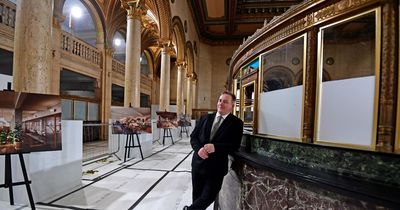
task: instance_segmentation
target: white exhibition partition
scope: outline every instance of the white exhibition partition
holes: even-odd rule
[[[258,121],[258,131],[260,134],[264,134],[281,137],[286,137],[299,139],[301,138],[302,112],[302,94],[303,86],[301,85],[299,86],[277,90],[269,92],[264,92],[260,94],[259,108]]]
[[[81,184],[82,168],[82,121],[76,121],[62,120],[62,150],[56,151],[36,152],[24,154],[24,158],[28,176],[31,181],[31,186],[33,197],[35,202],[39,202],[44,201],[67,192]],[[26,190],[25,185],[14,186],[14,200],[16,204],[29,204],[29,202]],[[12,174],[13,182],[23,181],[23,177],[19,160],[18,155],[12,155]],[[8,202],[9,200],[8,188],[0,188],[0,200]],[[0,175],[0,183],[4,183],[4,164],[5,160],[4,156],[0,156],[0,168],[2,169]]]
[[[342,80],[331,81],[322,83],[319,101],[319,113],[318,120],[317,141],[327,142],[341,144],[349,144],[365,146],[370,146],[373,139],[373,128],[375,85],[375,76],[368,76]]]

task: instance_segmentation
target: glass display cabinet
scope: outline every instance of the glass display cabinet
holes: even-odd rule
[[[259,59],[257,58],[244,67],[242,68],[241,75],[242,77],[240,83],[240,110],[239,108],[240,113],[240,117],[244,123],[244,128],[245,132],[253,133],[257,127],[256,112],[257,108],[256,105],[258,93],[258,77],[259,63]]]

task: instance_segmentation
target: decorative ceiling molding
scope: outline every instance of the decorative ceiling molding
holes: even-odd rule
[[[208,13],[207,6],[208,0],[187,0],[193,17],[196,23],[196,29],[202,42],[209,44],[220,45],[240,44],[244,37],[252,35],[255,31],[263,26],[265,21],[269,22],[273,18],[282,14],[288,10],[290,6],[300,3],[303,0],[225,0],[219,0],[218,5],[223,1],[224,5],[218,10],[224,10],[223,15],[221,16],[212,18]],[[216,4],[218,2],[212,2]]]

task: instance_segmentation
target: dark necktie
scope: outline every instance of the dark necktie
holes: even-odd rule
[[[212,140],[216,132],[221,124],[223,120],[223,117],[222,116],[218,116],[217,122],[213,125],[210,136],[210,141]]]

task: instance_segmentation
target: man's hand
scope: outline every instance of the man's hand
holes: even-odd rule
[[[203,159],[207,159],[208,157],[208,153],[203,146],[198,152],[198,155]]]
[[[204,148],[207,153],[210,154],[215,152],[215,148],[214,145],[210,143],[211,144],[205,144],[203,148]]]

